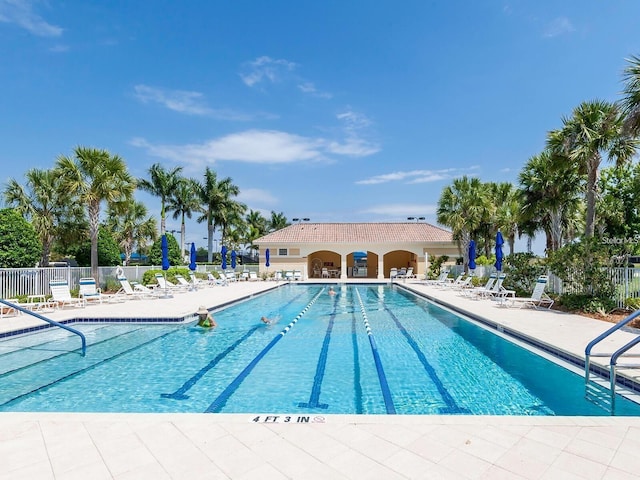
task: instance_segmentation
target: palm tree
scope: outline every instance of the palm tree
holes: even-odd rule
[[[286,227],[290,225],[286,217],[283,212],[277,213],[275,211],[271,211],[271,217],[268,223],[268,232],[276,231]]]
[[[478,179],[465,176],[453,180],[453,185],[446,186],[442,192],[437,207],[437,222],[451,228],[454,237],[459,243],[463,257],[465,270],[467,270],[469,261],[468,254],[468,249],[472,233],[480,227],[487,209],[489,205],[484,184]]]
[[[166,205],[173,195],[177,187],[180,180],[179,174],[182,170],[181,166],[168,171],[160,164],[156,163],[149,168],[148,172],[150,176],[150,180],[144,179],[138,179],[138,186],[139,188],[150,193],[155,196],[159,197],[161,202],[161,211],[160,236],[164,235],[166,230],[166,213],[165,211]]]
[[[46,267],[49,263],[52,246],[56,238],[60,223],[64,221],[66,214],[71,212],[71,200],[66,190],[61,187],[61,177],[52,170],[31,169],[25,174],[26,184],[21,186],[14,178],[9,180],[4,192],[5,203],[9,206],[13,206],[22,216],[31,221],[38,235],[43,247],[40,265]]]
[[[546,248],[548,252],[557,250],[562,246],[569,233],[575,231],[575,220],[577,212],[582,212],[580,194],[583,189],[582,180],[577,168],[565,159],[554,155],[548,148],[541,153],[530,158],[520,173],[519,178],[522,207],[520,223],[520,229],[532,235],[538,230],[542,229],[546,235]]]
[[[148,212],[144,203],[136,201],[132,201],[121,213],[113,205],[108,209],[106,225],[114,234],[115,238],[125,255],[125,264],[129,263],[135,246],[140,252],[145,251],[149,239],[152,243],[157,237],[157,223],[155,218],[148,216]]]
[[[621,102],[622,111],[624,118],[624,131],[636,137],[640,136],[640,57],[635,56],[631,56],[631,58],[627,59],[628,65],[624,71],[623,76],[625,83],[625,87],[623,91],[624,97]]]
[[[109,204],[117,204],[131,201],[135,187],[135,180],[129,173],[123,159],[116,155],[112,155],[106,150],[82,147],[76,147],[73,158],[61,155],[57,160],[55,171],[62,179],[62,184],[69,194],[75,196],[80,204],[85,206],[89,222],[89,233],[91,244],[91,261],[92,275],[98,282],[98,231],[100,219],[101,202],[105,201]]]
[[[245,239],[251,250],[257,250],[258,248],[253,242],[262,236],[267,233],[267,219],[258,211],[250,210],[246,217],[247,230]]]
[[[216,227],[220,226],[222,229],[222,244],[224,244],[227,228],[236,220],[244,214],[246,207],[231,198],[239,195],[239,188],[233,184],[231,178],[228,177],[218,181],[216,172],[207,167],[205,171],[203,184],[198,184],[198,193],[201,201],[204,206],[204,212],[196,221],[201,222],[207,221],[208,241],[208,262],[212,261],[213,238]]]
[[[198,195],[198,184],[196,180],[184,178],[183,177],[178,179],[177,185],[166,206],[167,210],[173,211],[173,219],[181,218],[181,251],[183,256],[185,253],[185,244],[186,230],[185,217],[191,219],[193,212],[200,211],[201,207]]]
[[[623,119],[616,105],[608,102],[595,100],[590,102],[584,102],[575,109],[571,118],[563,119],[563,128],[549,133],[547,144],[553,153],[566,158],[577,166],[580,172],[586,175],[586,211],[585,236],[590,237],[594,235],[595,217],[595,206],[597,190],[599,168],[602,158],[606,155],[609,161],[613,160],[618,165],[628,162],[634,155],[639,142],[622,134]]]
[[[518,225],[520,221],[520,215],[522,207],[519,191],[510,182],[501,182],[503,183],[492,184],[491,192],[492,202],[495,206],[494,217],[494,230],[493,235],[495,235],[499,229],[507,239],[510,254],[514,254],[515,240],[518,230]]]

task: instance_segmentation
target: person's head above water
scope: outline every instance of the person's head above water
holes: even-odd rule
[[[209,311],[204,306],[200,306],[197,312],[196,313],[201,316],[205,316],[209,314]]]

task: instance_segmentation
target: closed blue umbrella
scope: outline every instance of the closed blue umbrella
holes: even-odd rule
[[[469,244],[469,261],[468,265],[470,269],[475,270],[476,266],[475,260],[476,256],[476,245],[474,240],[471,240]]]
[[[196,250],[194,242],[191,243],[190,256],[190,260],[189,269],[194,272],[197,268],[196,261]]]
[[[496,237],[496,245],[495,249],[496,259],[495,266],[498,271],[501,271],[502,269],[503,253],[502,248],[504,244],[504,240],[502,235],[500,231],[498,231]]]
[[[227,252],[227,248],[224,244],[221,249],[221,258],[222,256],[221,265],[222,270],[226,270],[227,266],[227,262],[226,258]]]
[[[237,255],[235,250],[233,249],[231,252],[231,268],[234,269],[236,268],[237,260]]]
[[[162,270],[168,270],[170,267],[170,265],[168,253],[168,243],[167,239],[166,234],[163,234],[161,240],[162,265],[161,263]]]
[[[270,251],[268,247],[265,252],[265,266],[268,267],[270,266]]]

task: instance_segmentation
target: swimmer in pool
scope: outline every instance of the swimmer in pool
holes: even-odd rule
[[[206,328],[213,328],[217,326],[217,324],[215,320],[208,310],[204,306],[200,306],[196,313],[198,316],[198,326]]]

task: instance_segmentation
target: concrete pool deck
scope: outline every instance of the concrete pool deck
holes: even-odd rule
[[[254,414],[132,414],[52,413],[0,413],[0,479],[73,479],[77,478],[106,479],[359,479],[634,479],[640,470],[640,417],[551,417],[331,415],[305,418],[296,414],[285,423],[286,412],[258,412]],[[488,301],[470,299],[453,292],[409,281],[402,285],[506,329],[582,358],[585,344],[612,324],[579,316],[543,310],[501,308]],[[87,318],[184,317],[194,314],[200,304],[210,308],[275,287],[275,282],[246,282],[177,294],[173,298],[110,303],[44,314],[55,321],[80,316]],[[41,322],[23,315],[0,319],[0,332],[24,328]],[[632,333],[622,333],[620,337],[607,342],[607,349],[624,342]]]

